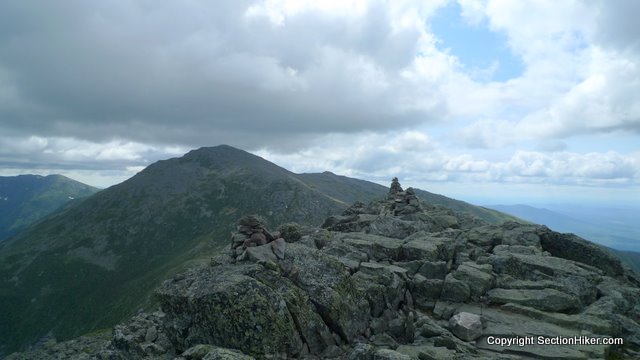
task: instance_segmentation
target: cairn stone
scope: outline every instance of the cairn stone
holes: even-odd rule
[[[250,238],[251,243],[253,243],[258,246],[266,244],[267,242],[266,236],[261,232],[255,232],[254,234],[253,232]]]
[[[238,232],[231,235],[231,249],[230,254],[234,261],[241,261],[248,260],[258,262],[274,261],[277,259],[284,259],[285,249],[285,241],[281,236],[281,231],[270,232],[262,218],[254,215],[250,215],[242,217],[238,220],[236,228]],[[262,247],[265,245],[271,245],[268,247]],[[295,228],[297,231],[297,224]]]
[[[392,178],[392,182],[389,190],[388,197],[392,199],[395,198],[396,194],[397,194],[404,191],[403,190],[401,186],[397,177]]]

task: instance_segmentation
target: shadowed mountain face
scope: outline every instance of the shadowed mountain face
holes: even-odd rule
[[[0,241],[18,232],[64,205],[70,202],[96,193],[98,189],[59,175],[40,176],[36,175],[21,175],[10,177],[0,177]]]
[[[353,200],[367,201],[386,196],[387,188],[369,182],[341,177],[330,173],[297,175],[249,153],[227,146],[193,150],[183,157],[157,162],[127,181],[102,191],[82,202],[62,209],[20,234],[0,243],[0,339],[8,352],[34,342],[47,334],[64,339],[112,325],[142,308],[152,305],[151,290],[173,272],[216,253],[228,240],[236,219],[245,214],[261,214],[270,226],[292,221],[317,226],[329,215],[342,212]],[[464,209],[483,214],[490,212],[461,202],[455,202]],[[442,197],[437,201],[455,201]]]

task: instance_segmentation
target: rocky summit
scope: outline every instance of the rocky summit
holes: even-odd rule
[[[411,187],[404,190],[395,178],[386,199],[367,204],[355,203],[341,215],[329,217],[319,229],[289,223],[271,232],[259,216],[246,216],[238,220],[228,252],[213,259],[210,265],[191,269],[164,282],[155,292],[160,304],[159,312],[138,314],[127,323],[116,326],[108,339],[91,336],[63,343],[50,344],[34,352],[11,355],[10,359],[86,358],[111,359],[275,359],[283,358],[372,360],[395,359],[597,359],[640,358],[640,280],[603,248],[572,235],[556,233],[547,227],[513,222],[493,226],[469,215],[419,201]]]

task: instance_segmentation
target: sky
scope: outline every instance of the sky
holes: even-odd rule
[[[295,172],[327,171],[386,184],[396,175],[401,183],[476,203],[561,203],[640,204],[640,67],[640,2],[635,0],[535,1],[466,0],[403,1],[301,0],[165,1],[161,0],[63,1],[8,0],[0,2],[0,175],[59,173],[101,188],[121,182],[157,160],[179,156],[199,146],[231,145],[251,152]]]

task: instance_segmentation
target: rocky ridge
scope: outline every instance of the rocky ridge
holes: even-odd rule
[[[640,281],[619,260],[600,248],[573,235],[556,233],[543,226],[508,223],[493,226],[466,215],[418,201],[412,188],[404,190],[395,178],[386,199],[368,204],[356,203],[339,216],[332,216],[318,229],[287,224],[272,233],[256,215],[239,219],[236,233],[232,234],[229,254],[212,259],[211,266],[194,268],[165,281],[155,292],[161,304],[158,313],[136,315],[129,323],[116,326],[109,340],[76,354],[62,343],[30,353],[10,355],[10,359],[54,359],[62,348],[75,359],[237,359],[290,358],[319,359],[591,359],[640,357]],[[492,343],[493,338],[620,337],[625,345],[548,345],[502,346]]]

